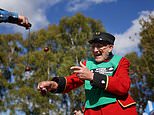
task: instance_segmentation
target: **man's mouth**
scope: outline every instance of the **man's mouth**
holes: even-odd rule
[[[95,57],[100,56],[103,54],[100,52],[98,52],[94,54]]]

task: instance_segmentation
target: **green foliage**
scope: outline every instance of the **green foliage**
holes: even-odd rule
[[[136,53],[131,53],[126,55],[129,59],[131,63],[131,69],[130,67],[131,73],[131,77],[133,82],[131,82],[137,86],[138,87],[133,87],[131,90],[133,96],[140,105],[143,105],[144,108],[147,101],[147,100],[151,100],[154,101],[154,82],[153,84],[154,78],[154,58],[154,22],[154,17],[150,16],[149,17],[149,21],[141,20],[140,19],[140,23],[142,26],[142,30],[140,34],[141,38],[141,44],[140,42],[139,47],[140,49],[142,54],[140,57],[135,54]],[[140,87],[139,87],[137,83],[142,83]],[[147,94],[150,93],[152,94]]]
[[[38,82],[45,80],[49,80],[56,76],[62,77],[67,76],[71,74],[70,67],[77,64],[81,59],[86,59],[89,54],[87,53],[89,49],[87,42],[91,38],[92,32],[99,31],[105,31],[100,21],[95,20],[86,17],[79,13],[71,17],[65,17],[61,19],[58,25],[49,25],[47,29],[42,29],[35,32],[31,32],[24,40],[20,34],[6,35],[0,35],[0,63],[1,71],[0,75],[3,79],[0,82],[1,83],[0,90],[6,89],[5,98],[1,97],[0,105],[0,109],[3,111],[10,108],[10,114],[15,114],[15,111],[21,111],[27,114],[49,114],[49,110],[58,114],[61,114],[58,107],[61,103],[61,94],[57,95],[49,93],[49,94],[45,96],[41,96],[37,90],[37,86]],[[84,98],[83,88],[81,87],[80,89],[70,92],[69,94],[71,102],[71,111],[75,107],[79,107],[81,102],[83,102]],[[4,73],[4,68],[10,72],[10,75],[14,78],[15,82],[10,82],[4,77],[6,77]],[[25,71],[25,67],[30,67],[30,71]],[[49,50],[45,50],[46,47]],[[74,103],[78,103],[75,106]]]

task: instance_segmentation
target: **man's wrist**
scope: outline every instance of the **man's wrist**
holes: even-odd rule
[[[51,80],[55,82],[56,82],[58,86],[55,92],[56,93],[62,93],[64,91],[66,83],[66,81],[64,77],[55,77]]]
[[[92,82],[91,80],[90,82],[92,86],[105,89],[107,81],[107,76],[103,74],[98,74],[100,73],[95,72],[93,78]]]

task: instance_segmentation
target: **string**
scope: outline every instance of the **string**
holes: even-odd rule
[[[30,29],[28,29],[28,50],[27,54],[28,52],[27,57],[27,66],[29,66],[29,59],[30,47]]]

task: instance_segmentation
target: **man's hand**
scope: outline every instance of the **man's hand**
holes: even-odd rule
[[[29,22],[27,17],[19,15],[18,18],[18,25],[25,27],[27,29],[28,29],[32,26],[31,25]]]
[[[80,60],[80,66],[74,66],[69,69],[72,69],[74,73],[77,73],[77,76],[82,80],[91,80],[89,81],[93,80],[93,77],[94,73],[92,73]]]
[[[58,88],[58,84],[56,82],[52,81],[43,81],[39,83],[37,88],[38,90],[38,92],[39,90],[41,94],[44,95],[48,92],[56,90]]]

